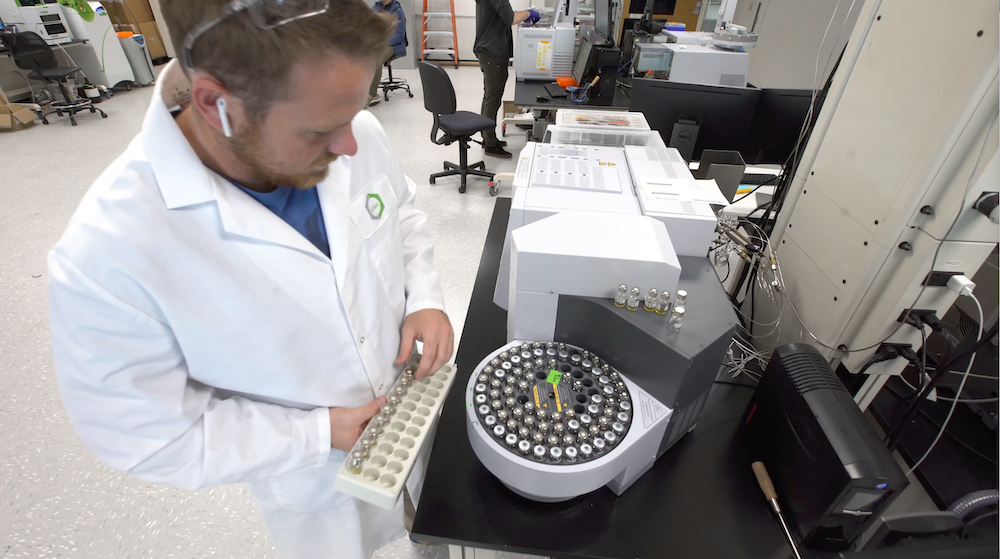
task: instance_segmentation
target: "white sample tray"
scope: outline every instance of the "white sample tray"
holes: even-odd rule
[[[373,419],[340,468],[334,486],[339,491],[388,510],[395,508],[406,481],[423,446],[431,443],[428,435],[433,432],[446,396],[456,376],[456,369],[450,363],[419,381],[414,381],[410,371],[416,370],[420,356],[414,356],[389,391],[389,396],[397,395],[401,400],[388,415],[383,411]],[[359,468],[354,462],[358,451],[362,460]],[[380,417],[383,422],[379,429]]]

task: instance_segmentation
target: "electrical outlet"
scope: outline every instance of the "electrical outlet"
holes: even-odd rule
[[[939,323],[939,319],[936,315],[936,311],[931,309],[911,309],[902,311],[900,315],[897,319],[897,322],[903,322],[907,319],[911,322],[915,321],[919,324],[926,324],[932,326]]]
[[[948,281],[952,276],[964,275],[964,272],[955,272],[931,271],[924,280],[923,285],[934,287],[942,287],[947,286]]]

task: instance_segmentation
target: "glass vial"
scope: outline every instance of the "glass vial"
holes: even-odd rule
[[[670,295],[669,291],[665,290],[660,292],[659,297],[659,301],[657,307],[656,312],[661,315],[666,315],[669,309],[670,305]]]
[[[640,295],[640,291],[638,287],[632,289],[630,294],[627,300],[627,310],[631,311],[635,311],[639,308]]]
[[[655,312],[658,307],[658,292],[655,288],[651,288],[648,292],[644,305],[645,310],[649,312]]]
[[[683,321],[685,310],[683,307],[676,306],[676,303],[671,312],[668,325],[668,329],[673,332],[679,332],[681,328]]]
[[[677,290],[674,302],[675,306],[684,307],[686,306],[686,302],[688,294],[685,290]]]
[[[616,307],[623,308],[626,306],[628,294],[628,287],[624,284],[619,285],[617,294],[615,298],[614,303]]]

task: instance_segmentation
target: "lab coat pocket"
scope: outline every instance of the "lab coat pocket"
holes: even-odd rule
[[[272,494],[274,503],[281,508],[298,512],[310,512],[354,506],[353,498],[334,489],[334,485],[337,473],[346,456],[344,452],[332,448],[328,461],[322,468],[300,470],[268,479],[267,483]]]

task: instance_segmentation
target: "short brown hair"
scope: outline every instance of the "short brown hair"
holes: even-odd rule
[[[256,27],[247,11],[243,10],[225,19],[199,37],[191,50],[194,68],[208,72],[245,103],[253,116],[262,117],[271,105],[287,93],[285,83],[293,65],[300,60],[336,53],[351,58],[361,58],[375,63],[387,44],[395,23],[385,14],[378,14],[361,0],[330,0],[329,10],[322,14],[297,20],[267,31]],[[162,10],[173,44],[181,50],[188,32],[200,23],[218,16],[231,0],[168,0],[162,3]]]

